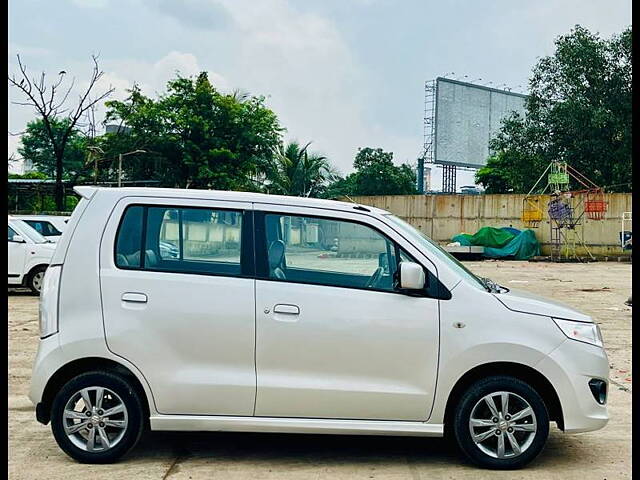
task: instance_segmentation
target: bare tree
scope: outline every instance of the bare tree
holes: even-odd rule
[[[75,84],[75,76],[67,88],[61,88],[66,74],[64,70],[59,72],[57,80],[48,84],[46,80],[46,75],[43,71],[39,78],[29,78],[26,66],[22,62],[19,55],[17,55],[18,65],[20,72],[18,76],[14,74],[9,77],[9,83],[19,90],[27,99],[22,102],[12,102],[18,105],[33,107],[42,121],[50,141],[56,162],[55,174],[55,203],[58,210],[64,210],[63,187],[62,183],[63,173],[63,160],[66,146],[70,135],[76,127],[81,118],[92,117],[94,107],[114,92],[114,88],[110,87],[101,93],[93,95],[92,92],[105,73],[99,68],[97,55],[92,55],[93,69],[88,85],[84,91],[80,93],[75,107],[68,107],[67,102]],[[68,123],[61,137],[56,136],[50,122],[61,117],[68,117]]]

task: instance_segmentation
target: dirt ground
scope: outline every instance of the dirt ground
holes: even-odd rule
[[[68,458],[56,445],[49,427],[35,421],[34,409],[27,397],[32,364],[38,344],[37,298],[17,290],[9,290],[9,478],[16,479],[167,479],[279,479],[283,478],[342,479],[497,479],[631,479],[631,309],[623,304],[631,293],[631,265],[619,263],[563,264],[492,261],[466,262],[474,272],[510,288],[526,290],[563,301],[593,316],[601,326],[610,363],[611,388],[609,398],[610,423],[600,431],[566,436],[553,425],[546,449],[527,469],[513,472],[496,472],[480,470],[465,462],[454,448],[441,439],[352,436],[219,433],[203,434],[175,433],[149,433],[133,452],[119,463],[105,466],[81,465]]]

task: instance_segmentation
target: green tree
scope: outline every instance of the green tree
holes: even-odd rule
[[[266,178],[269,182],[269,192],[278,194],[307,197],[314,197],[321,193],[328,183],[335,179],[336,175],[326,157],[309,151],[310,142],[303,146],[294,141],[287,144],[282,144],[278,146],[272,159],[266,166]]]
[[[46,178],[55,178],[57,160],[49,134],[43,120],[39,118],[28,123],[25,132],[21,138],[21,145],[17,150],[23,159],[32,162],[35,170],[46,175]],[[62,159],[63,167],[63,180],[69,180],[80,174],[85,167],[85,156],[86,138],[77,129],[71,129],[67,140]],[[54,141],[60,142],[62,137],[68,131],[70,121],[68,118],[58,119],[53,118],[49,121]]]
[[[130,128],[128,135],[112,134],[105,138],[102,146],[106,157],[113,156],[124,149],[143,149],[150,153],[128,158],[123,168],[129,179],[155,179],[163,186],[247,190],[256,189],[251,179],[271,158],[280,140],[282,129],[274,112],[265,106],[265,98],[240,93],[222,94],[209,82],[206,72],[202,72],[196,79],[177,77],[167,83],[167,91],[156,100],[144,96],[137,86],[131,89],[127,100],[107,102],[107,120],[120,122]]]
[[[396,166],[393,162],[393,153],[384,151],[380,148],[365,147],[358,150],[353,164],[355,171],[343,179],[339,179],[328,187],[325,197],[330,198],[347,195],[404,195],[417,194],[416,181],[416,174],[412,167],[407,164]]]
[[[593,181],[611,191],[626,191],[630,190],[632,166],[631,147],[632,106],[631,27],[608,39],[604,39],[577,25],[569,34],[559,37],[555,43],[555,54],[541,59],[534,68],[530,79],[525,118],[514,116],[505,121],[500,131],[489,144],[495,154],[483,169],[478,170],[476,181],[484,186],[487,191],[502,192],[510,189],[518,193],[527,193],[547,165],[554,160],[564,161]]]

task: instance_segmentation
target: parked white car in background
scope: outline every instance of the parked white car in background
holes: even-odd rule
[[[599,328],[590,317],[563,304],[507,288],[478,277],[409,224],[383,210],[343,202],[235,192],[161,189],[76,187],[80,199],[45,276],[41,299],[40,340],[29,393],[39,422],[50,425],[57,443],[69,456],[83,462],[113,462],[133,448],[146,426],[153,430],[279,432],[434,436],[451,435],[468,458],[485,468],[518,468],[530,462],[544,447],[552,420],[566,433],[601,429],[609,420],[606,406],[609,366]],[[175,246],[175,251],[160,247],[164,241]]]
[[[66,228],[69,216],[37,215],[14,215],[11,217],[22,220],[50,241],[57,242],[60,237]]]
[[[13,286],[23,286],[28,287],[35,293],[40,293],[45,272],[55,251],[55,243],[48,240],[23,221],[9,216],[8,221],[8,285]]]

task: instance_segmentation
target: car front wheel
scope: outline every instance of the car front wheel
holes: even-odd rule
[[[27,278],[27,285],[31,290],[34,294],[39,295],[41,291],[45,273],[47,266],[42,267],[42,266],[33,269],[29,274]]]
[[[500,469],[514,469],[522,467],[534,459],[543,449],[549,433],[549,416],[543,400],[537,392],[528,384],[516,378],[507,376],[493,376],[478,381],[469,387],[462,396],[455,412],[453,426],[456,440],[461,450],[471,461],[485,468]]]

